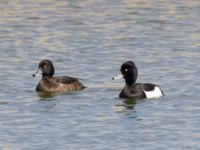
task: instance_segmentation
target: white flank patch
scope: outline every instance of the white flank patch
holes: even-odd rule
[[[155,98],[163,96],[162,92],[159,87],[156,86],[153,91],[144,91],[144,92],[146,96],[146,98]]]

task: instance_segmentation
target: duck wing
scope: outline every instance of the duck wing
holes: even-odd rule
[[[74,77],[64,76],[60,76],[58,77],[53,77],[55,81],[60,83],[67,84],[71,84],[77,82],[79,82],[79,79]]]

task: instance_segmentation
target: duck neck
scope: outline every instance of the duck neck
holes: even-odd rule
[[[131,86],[136,83],[132,80],[128,79],[124,82],[126,82],[126,85]]]
[[[126,85],[131,86],[134,84],[135,84],[137,78],[138,77],[133,74],[128,74],[125,78]]]
[[[43,73],[42,76],[44,78],[52,78],[52,75],[48,75]]]
[[[54,67],[52,66],[50,70],[47,71],[43,71],[42,75],[43,77],[52,78],[54,74]]]

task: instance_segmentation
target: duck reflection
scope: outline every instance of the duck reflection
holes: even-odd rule
[[[122,102],[124,102],[124,105],[126,109],[134,109],[135,104],[136,106],[137,101],[134,99],[126,99]]]

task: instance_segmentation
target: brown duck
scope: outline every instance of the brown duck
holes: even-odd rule
[[[69,92],[79,90],[83,90],[81,89],[87,88],[81,83],[80,83],[78,78],[71,77],[67,76],[63,76],[53,77],[54,73],[54,67],[51,61],[47,59],[43,59],[45,60],[40,61],[38,68],[38,71],[34,74],[33,75],[34,78],[36,75],[41,73],[42,75],[42,77],[38,84],[36,88],[36,91],[41,92]]]

